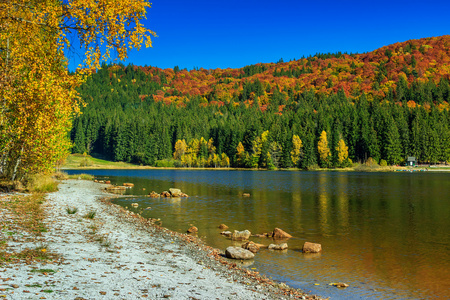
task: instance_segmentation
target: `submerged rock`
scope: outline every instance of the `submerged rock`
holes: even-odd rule
[[[250,197],[250,193],[243,193],[242,196],[245,197]]]
[[[230,231],[223,231],[219,234],[223,235],[227,237],[231,237],[232,236],[232,232]]]
[[[217,227],[220,229],[225,230],[229,228],[227,225],[223,224],[222,224]]]
[[[110,193],[119,194],[124,194],[126,191],[126,187],[122,186],[109,186],[105,188],[106,191]]]
[[[254,235],[255,237],[266,238],[271,236],[273,234],[264,233],[262,234],[256,234]]]
[[[322,249],[321,244],[306,242],[305,242],[303,246],[302,252],[305,253],[318,253],[322,251]]]
[[[231,247],[226,248],[225,254],[227,258],[237,259],[246,260],[254,258],[255,255],[250,251],[242,248],[241,247],[237,247],[229,246]]]
[[[248,240],[251,235],[251,232],[249,230],[239,231],[235,230],[232,235],[232,240],[239,241]]]
[[[268,249],[275,250],[284,250],[288,248],[288,244],[287,243],[283,243],[281,244],[270,244],[268,247]]]
[[[138,203],[132,203],[131,206],[136,207],[140,206],[139,205]]]
[[[345,288],[349,286],[348,284],[341,282],[337,283],[332,283],[328,284],[331,286],[335,286],[339,288]]]

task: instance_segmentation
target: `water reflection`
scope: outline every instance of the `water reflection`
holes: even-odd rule
[[[221,223],[227,224],[231,231],[248,229],[253,233],[269,232],[275,227],[280,227],[295,237],[288,241],[289,249],[285,252],[262,250],[251,263],[261,272],[292,285],[335,299],[360,298],[446,298],[450,293],[450,238],[448,230],[450,226],[450,174],[417,173],[409,174],[397,173],[375,174],[332,172],[276,172],[149,170],[145,171],[97,170],[93,174],[117,176],[110,179],[115,183],[134,182],[136,187],[126,193],[143,194],[143,187],[148,192],[154,190],[159,193],[173,186],[192,196],[186,199],[157,199],[149,198],[117,199],[118,204],[130,207],[131,202],[140,201],[140,207],[132,210],[141,212],[143,216],[162,219],[164,226],[184,233],[191,223],[199,228],[199,236],[206,236],[206,242],[215,247],[223,249],[234,243],[219,234],[221,230],[216,227]],[[302,254],[300,250],[305,241],[321,243],[324,249],[322,254]],[[349,289],[343,290],[328,287],[327,283],[341,281],[351,284]],[[253,238],[255,242],[267,245],[273,241],[269,239]],[[250,193],[250,197],[243,197],[242,193]],[[144,210],[148,205],[153,209]]]

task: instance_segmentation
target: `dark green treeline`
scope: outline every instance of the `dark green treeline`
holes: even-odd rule
[[[355,95],[351,101],[343,91],[327,96],[315,94],[312,90],[299,93],[290,90],[282,94],[276,87],[267,108],[263,113],[257,104],[250,107],[244,104],[246,93],[258,92],[260,81],[246,84],[241,94],[234,93],[223,106],[202,104],[205,100],[198,96],[191,97],[182,105],[154,102],[152,95],[164,89],[165,79],[163,73],[156,70],[160,82],[155,82],[141,70],[131,66],[118,68],[112,73],[105,65],[80,88],[81,96],[87,104],[80,116],[75,119],[71,136],[74,143],[73,153],[96,153],[115,161],[123,161],[154,166],[166,166],[173,165],[174,146],[177,140],[212,139],[218,155],[224,153],[230,158],[231,166],[247,167],[237,163],[236,150],[240,141],[248,154],[252,155],[254,142],[265,131],[269,131],[268,144],[275,142],[280,146],[275,150],[268,146],[261,153],[276,154],[275,167],[283,168],[292,167],[308,168],[319,164],[317,144],[322,131],[326,131],[333,164],[337,165],[337,144],[342,138],[348,147],[349,157],[354,161],[364,162],[370,157],[377,161],[384,159],[390,164],[402,164],[408,156],[416,156],[422,164],[450,161],[450,136],[449,125],[450,117],[448,109],[443,108],[450,99],[450,88],[447,80],[443,79],[437,84],[430,82],[424,83],[414,82],[409,85],[404,81],[397,82],[397,90],[391,90],[385,99],[367,100],[366,94]],[[302,142],[302,156],[297,165],[293,167],[291,156],[293,135],[298,135]],[[205,97],[210,101],[217,100],[214,91]],[[410,108],[407,103],[411,99],[418,106]],[[277,114],[280,105],[285,105],[281,115]],[[171,94],[178,95],[176,90]],[[262,161],[260,166],[267,165]]]

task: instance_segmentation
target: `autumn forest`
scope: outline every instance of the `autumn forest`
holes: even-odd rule
[[[176,67],[172,69],[129,65],[103,65],[78,89],[85,104],[80,115],[74,119],[71,135],[74,153],[93,153],[115,161],[125,161],[145,165],[165,167],[202,167],[285,168],[346,167],[355,162],[364,163],[368,161],[381,164],[402,165],[410,155],[416,157],[420,163],[448,162],[450,158],[450,117],[449,112],[450,90],[450,35],[396,43],[365,54],[349,54],[345,53],[323,54],[273,63],[262,63],[238,69],[195,69],[190,71]]]

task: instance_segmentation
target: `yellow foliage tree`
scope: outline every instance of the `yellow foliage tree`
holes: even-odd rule
[[[175,151],[173,154],[173,158],[177,160],[181,160],[182,156],[185,154],[187,147],[186,141],[184,139],[182,140],[178,140],[175,144]]]
[[[328,146],[327,134],[326,131],[322,131],[318,144],[318,150],[320,161],[321,166],[324,167],[329,167],[330,165],[331,152]]]
[[[239,143],[236,149],[237,150],[236,155],[236,163],[238,167],[244,167],[245,165],[246,154],[245,149],[242,143],[243,142],[239,142]]]
[[[302,142],[298,135],[293,135],[292,141],[293,143],[293,148],[291,152],[290,151],[291,157],[292,162],[294,166],[294,167],[298,167],[300,160],[301,157],[303,153],[302,150]]]
[[[228,156],[224,153],[222,153],[221,156],[220,166],[223,167],[229,167],[230,165],[230,161]]]
[[[348,161],[348,148],[345,143],[343,139],[340,139],[336,148],[338,161],[339,166],[343,167]]]
[[[28,173],[50,172],[55,164],[66,156],[71,145],[68,136],[74,114],[79,112],[79,99],[76,89],[86,78],[92,68],[98,68],[101,62],[109,57],[111,50],[116,50],[120,59],[125,59],[130,48],[139,48],[142,43],[151,46],[151,35],[155,34],[144,27],[141,21],[146,15],[146,10],[151,5],[145,0],[69,0],[65,1],[47,0],[42,1],[26,0],[9,0],[0,2],[0,177],[21,178]],[[68,71],[68,61],[65,56],[65,52],[70,46],[70,37],[79,38],[80,44],[84,52],[85,60],[75,75],[70,75]]]

